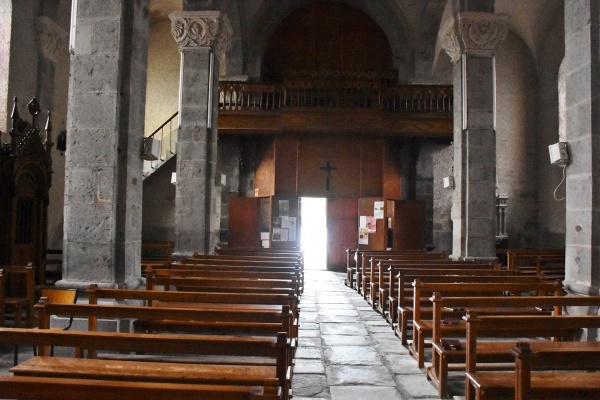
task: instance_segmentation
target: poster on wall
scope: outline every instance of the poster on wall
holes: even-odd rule
[[[359,229],[361,228],[365,228],[367,227],[367,223],[366,216],[360,216],[359,219]]]
[[[290,209],[289,200],[279,200],[279,216],[281,217],[285,217],[289,216]]]
[[[375,201],[374,204],[374,217],[377,219],[383,219],[384,217],[384,201]]]
[[[273,228],[272,236],[272,240],[273,242],[277,242],[281,241],[281,228]]]
[[[297,223],[297,218],[295,217],[289,217],[285,216],[287,217],[281,217],[281,228],[284,229],[288,230],[288,241],[296,241],[297,239],[297,226],[296,221]]]
[[[368,245],[368,238],[369,234],[368,233],[368,229],[366,228],[361,227],[360,229],[359,227],[359,242],[357,243],[361,244]]]
[[[375,233],[376,231],[376,227],[377,225],[375,216],[367,216],[366,219],[366,227],[368,231],[368,233]]]

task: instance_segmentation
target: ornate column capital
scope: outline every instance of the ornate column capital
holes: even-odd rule
[[[231,46],[232,29],[229,21],[227,15],[218,11],[185,11],[181,12],[175,12],[170,14],[171,24],[171,32],[180,50],[181,51],[201,47],[211,47],[218,53],[225,53]]]
[[[507,37],[508,31],[508,22],[511,17],[507,14],[502,14],[482,12],[461,12],[456,15],[454,19],[450,19],[441,27],[439,37],[440,43],[442,47],[454,62],[464,53],[477,54],[487,56],[493,55],[498,45]]]
[[[69,37],[68,32],[63,29],[49,18],[45,16],[36,17],[35,26],[37,48],[44,57],[56,63],[62,55],[68,55],[68,41]]]

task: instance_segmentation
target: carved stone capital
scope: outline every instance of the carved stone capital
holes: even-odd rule
[[[218,11],[184,11],[182,12],[175,12],[170,14],[171,24],[171,32],[180,50],[191,49],[201,47],[211,47],[218,53],[225,53],[231,45],[231,37],[233,32],[230,24],[227,15]]]
[[[36,32],[36,43],[41,54],[46,58],[56,63],[62,55],[68,55],[68,44],[69,36],[68,32],[63,29],[49,18],[45,16],[41,16],[36,18],[35,28]]]
[[[438,36],[438,41],[441,46],[451,59],[453,63],[459,58],[462,53],[461,45],[455,31],[455,24],[453,19],[449,19],[440,29]]]
[[[463,12],[458,14],[458,34],[463,45],[464,52],[493,54],[499,44],[506,39],[508,31],[508,23],[510,16],[506,14],[501,14],[481,12]]]
[[[441,27],[438,39],[441,46],[454,62],[458,60],[461,54],[466,53],[485,55],[492,55],[495,51],[497,47],[506,37],[508,33],[508,23],[510,16],[506,14],[501,14],[481,12],[461,12],[454,18],[458,18],[458,22],[454,19],[450,19]]]

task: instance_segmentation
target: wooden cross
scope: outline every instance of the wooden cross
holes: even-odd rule
[[[326,171],[327,174],[326,179],[326,190],[329,191],[330,187],[330,183],[331,171],[335,170],[337,168],[334,166],[330,165],[330,163],[331,162],[327,161],[325,166],[319,168],[322,170]]]

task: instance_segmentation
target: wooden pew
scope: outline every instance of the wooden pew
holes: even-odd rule
[[[185,307],[165,307],[123,306],[88,304],[55,304],[45,301],[43,297],[35,307],[39,315],[39,329],[49,329],[50,315],[65,315],[88,319],[88,328],[93,331],[97,330],[97,318],[103,318],[107,319],[124,318],[134,319],[134,325],[141,331],[170,331],[210,334],[238,334],[269,335],[274,336],[283,331],[290,338],[293,333],[292,321],[294,317],[288,306],[280,306],[278,310],[258,309],[246,309],[202,308],[189,306]]]
[[[168,264],[173,261],[174,242],[170,241],[142,241],[142,264],[149,263],[157,263]]]
[[[292,281],[292,284],[295,289],[297,294],[301,295],[301,289],[298,276],[294,271],[288,272],[257,271],[253,270],[244,271],[240,270],[236,271],[229,271],[221,269],[211,269],[195,268],[181,269],[177,268],[161,269],[154,269],[150,268],[146,270],[146,275],[153,274],[154,277],[180,277],[203,278],[209,278],[233,280],[237,279],[258,280],[279,280]]]
[[[465,264],[459,263],[430,264],[416,263],[407,263],[400,265],[391,265],[390,286],[390,293],[388,298],[389,306],[389,314],[386,318],[396,333],[402,340],[403,344],[406,344],[406,321],[412,319],[412,305],[413,301],[412,292],[412,285],[415,275],[436,276],[464,276],[468,275],[479,276],[505,276],[513,273],[494,269],[492,265],[480,265],[469,263]],[[399,319],[400,316],[405,319]]]
[[[5,296],[6,298],[5,289],[5,283],[4,272],[1,268],[0,271],[0,327],[4,326],[5,320]]]
[[[162,358],[165,354],[190,355],[198,356],[188,360],[188,362],[197,363],[201,361],[199,356],[214,355],[225,357],[238,356],[249,357],[253,359],[257,357],[265,357],[276,360],[275,364],[276,378],[282,388],[283,398],[287,398],[288,381],[291,374],[290,363],[288,357],[290,344],[285,333],[281,333],[274,337],[215,336],[176,334],[151,334],[52,330],[49,329],[0,328],[0,343],[13,344],[26,344],[38,347],[40,356],[48,357],[50,345],[87,349],[88,357],[96,358],[97,351],[105,351],[127,353],[157,354],[155,361]],[[274,378],[271,374],[263,377],[267,380]],[[123,378],[129,372],[122,371]],[[185,362],[185,358],[180,358],[179,362]]]
[[[356,289],[359,294],[363,294],[363,296],[366,300],[366,295],[364,294],[364,290],[369,290],[363,288],[363,283],[365,283],[365,277],[370,275],[369,268],[370,270],[370,258],[374,256],[410,255],[425,253],[425,250],[401,250],[397,251],[389,250],[362,250],[358,249],[355,256],[357,269],[356,272]],[[370,282],[367,277],[367,283]]]
[[[533,351],[528,343],[519,343],[510,351],[515,357],[515,369],[516,377],[515,400],[525,400],[533,398],[541,398],[548,399],[555,398],[586,399],[600,396],[600,346],[600,342],[580,342],[574,343],[554,342],[556,343],[544,344],[539,350]],[[557,370],[561,371],[557,380]],[[569,370],[580,370],[575,372]]]
[[[535,265],[535,262],[539,256],[555,255],[562,255],[564,258],[565,252],[565,248],[559,249],[510,249],[506,251],[507,259],[507,269],[511,270],[515,270],[519,264],[519,263],[524,262],[528,263],[531,265]]]
[[[397,313],[399,314],[397,323],[394,329],[396,335],[400,338],[403,345],[408,344],[408,332],[413,332],[409,328],[413,321],[414,305],[414,299],[413,282],[418,279],[420,282],[435,283],[517,283],[538,282],[541,280],[536,277],[525,277],[506,275],[508,271],[486,270],[431,270],[418,272],[413,270],[399,271],[398,277],[400,282],[398,293],[398,302]],[[429,298],[431,294],[427,293],[421,293],[420,316],[425,319],[432,317],[433,313],[433,309]]]
[[[380,268],[381,263],[411,261],[446,261],[447,257],[444,252],[436,253],[424,252],[415,254],[406,254],[383,256],[374,255],[369,258],[369,277],[364,282],[362,286],[364,290],[368,285],[368,290],[365,290],[368,302],[373,306],[373,309],[378,310],[379,289],[385,290],[389,281],[389,272],[386,267]],[[385,296],[386,302],[388,296]]]
[[[223,271],[228,273],[243,272],[253,272],[276,273],[285,273],[292,274],[298,281],[300,293],[303,291],[303,275],[300,269],[296,266],[273,266],[251,265],[233,265],[211,264],[173,263],[167,266],[149,266],[145,269],[162,269],[167,268],[181,270],[212,271]]]
[[[580,316],[570,315],[548,316],[479,316],[474,313],[467,313],[466,319],[467,327],[467,336],[466,351],[467,355],[466,372],[466,399],[482,398],[483,391],[490,395],[506,394],[513,395],[515,388],[515,374],[511,373],[512,385],[505,379],[507,375],[500,379],[489,379],[499,375],[487,375],[493,372],[478,372],[478,362],[497,363],[514,362],[514,356],[510,352],[517,340],[522,341],[525,337],[532,349],[543,350],[545,346],[555,346],[545,338],[555,338],[554,341],[567,342],[576,342],[578,335],[582,329],[589,328],[600,329],[600,315],[586,315]],[[510,338],[506,341],[498,340],[498,338]]]
[[[248,360],[237,357],[232,361],[236,363],[255,363],[254,357],[268,357],[273,360],[272,364],[277,366],[277,377],[282,387],[291,374],[292,358],[296,344],[294,340],[288,340],[292,331],[290,324],[293,318],[288,306],[282,306],[279,311],[263,310],[238,310],[216,309],[180,308],[165,308],[137,306],[120,306],[89,304],[54,304],[47,302],[39,302],[35,307],[39,316],[39,331],[47,331],[50,326],[50,316],[55,315],[67,315],[87,319],[89,331],[97,331],[97,319],[131,318],[143,322],[153,328],[162,330],[160,323],[177,325],[178,331],[205,332],[206,328],[220,330],[225,326],[229,326],[229,331],[242,341],[238,348],[238,343],[228,343],[232,347],[228,353],[225,348],[196,354],[198,355],[217,354],[228,356],[249,356],[239,349],[245,344],[252,347],[252,340],[266,339],[261,348],[264,353],[256,353]],[[268,343],[272,344],[274,340],[285,340],[285,357],[273,350],[269,352],[266,348]],[[269,336],[239,336],[250,329],[256,329],[261,324],[268,324],[269,331],[262,331]],[[218,332],[217,335],[201,335],[195,334],[190,336],[209,338],[232,337]],[[153,348],[156,353],[169,352],[168,348],[154,347],[148,347],[145,353],[151,353]],[[92,354],[103,349],[92,347]],[[42,347],[39,355],[48,355]],[[220,363],[227,363],[227,359],[220,359]],[[213,353],[218,350],[225,353]],[[279,363],[286,362],[285,366]]]
[[[467,310],[481,314],[491,315],[496,314],[527,315],[544,314],[561,315],[564,307],[571,306],[600,306],[600,296],[524,296],[474,297],[443,297],[439,293],[435,293],[432,299],[434,310],[433,314],[432,357],[432,363],[427,369],[427,374],[439,391],[440,397],[445,396],[447,391],[447,382],[449,365],[453,364],[460,370],[464,371],[464,365],[466,361],[466,341],[449,339],[457,337],[465,337],[465,331],[448,329],[443,325],[443,313],[447,310]]]
[[[412,258],[384,260],[375,258],[372,260],[378,264],[377,284],[372,286],[370,296],[377,296],[376,307],[373,307],[381,314],[385,317],[390,297],[394,297],[396,292],[397,272],[406,267],[411,267],[418,268],[420,265],[429,266],[437,265],[442,266],[455,266],[458,268],[478,268],[474,266],[480,265],[480,268],[490,268],[499,269],[499,266],[488,264],[482,264],[469,262],[465,263],[447,260],[436,259],[436,256],[431,259],[425,258],[420,259]],[[425,253],[428,254],[445,254],[443,253]]]
[[[290,279],[241,279],[237,278],[231,279],[207,278],[197,277],[165,276],[157,273],[164,270],[153,270],[147,274],[146,283],[146,290],[155,290],[158,285],[168,290],[171,286],[183,291],[200,291],[220,293],[266,293],[297,294],[297,281]]]
[[[35,299],[35,274],[33,266],[19,266],[5,265],[0,267],[3,272],[3,284],[0,289],[3,293],[2,322],[2,327],[6,322],[8,316],[12,317],[14,327],[31,326],[33,323],[33,307]],[[25,314],[25,320],[23,320],[23,314]]]
[[[302,289],[304,284],[303,273],[303,264],[297,261],[267,259],[263,260],[254,258],[232,258],[216,256],[212,258],[185,258],[181,260],[179,264],[207,265],[216,266],[220,266],[224,268],[230,268],[235,266],[252,267],[260,268],[256,270],[265,270],[268,268],[294,268],[299,276],[300,286]]]
[[[291,327],[290,338],[298,340],[298,326],[299,314],[298,299],[296,295],[273,294],[213,293],[144,290],[108,289],[102,289],[92,284],[86,291],[88,295],[90,304],[98,304],[99,300],[111,299],[121,302],[135,300],[142,301],[148,306],[164,307],[168,308],[173,307],[183,308],[190,307],[199,309],[226,310],[242,311],[247,310],[281,311],[283,306],[289,308],[290,312],[289,326]]]
[[[486,283],[484,286],[479,283],[452,283],[422,282],[416,279],[413,283],[414,290],[413,301],[413,338],[411,343],[409,343],[409,352],[417,361],[419,368],[424,368],[424,351],[426,340],[431,338],[433,333],[433,321],[430,319],[425,319],[421,317],[421,301],[422,297],[428,297],[432,296],[434,292],[439,292],[443,295],[451,294],[458,297],[488,296],[497,296],[508,292],[514,295],[521,295],[528,292],[536,292],[538,295],[550,293],[554,295],[562,294],[563,289],[560,281],[550,282],[516,283],[509,282],[495,283]],[[447,328],[461,330],[465,328],[459,325]]]
[[[193,399],[216,400],[281,399],[277,394],[269,394],[268,387],[256,386],[214,385],[123,381],[107,380],[14,376],[0,376],[0,394],[1,398],[51,400],[80,399],[111,400],[119,399],[140,400],[162,400],[166,399],[181,400]]]
[[[357,268],[356,257],[357,249],[348,248],[346,251],[346,266],[347,264],[346,274],[345,285],[351,288],[354,288],[354,281],[356,273]]]

